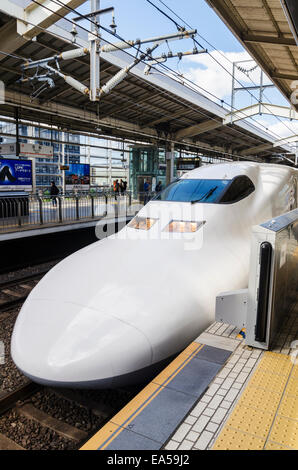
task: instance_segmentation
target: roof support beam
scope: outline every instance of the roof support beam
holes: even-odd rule
[[[271,44],[291,46],[296,46],[296,42],[293,38],[289,38],[269,36],[248,35],[243,35],[242,38],[245,43],[250,43],[267,44]]]
[[[231,0],[206,0],[207,3],[214,9],[218,16],[222,19],[232,32],[240,41],[257,63],[274,82],[286,99],[291,103],[291,97],[292,91],[288,83],[283,82],[278,79],[274,78],[274,70],[279,69],[279,59],[275,58],[274,53],[267,47],[260,43],[246,42],[244,37],[248,36],[247,31],[254,27],[254,21],[251,20],[249,8],[255,16],[257,7],[251,7],[243,0],[239,0],[235,2]],[[276,36],[280,36],[281,40],[284,40],[284,34],[290,35],[290,28],[287,28],[286,20],[278,0],[274,1],[263,0],[261,1],[254,1],[254,4],[258,6],[258,9],[263,16],[255,23],[266,24],[264,13],[268,14],[272,24],[272,33]],[[292,46],[284,45],[284,48],[279,48],[286,68],[293,69],[293,74],[297,68]],[[254,32],[252,36],[261,36],[260,32]],[[271,33],[264,31],[264,36],[269,36]],[[298,111],[298,104],[294,106]],[[279,25],[283,25],[281,30]]]
[[[101,118],[110,116],[116,113],[121,113],[119,112],[125,111],[131,108],[139,105],[146,102],[159,96],[159,93],[153,94],[154,93],[150,94],[147,94],[143,96],[138,100],[136,99],[134,103],[126,103],[118,106],[118,105],[112,106],[109,111],[110,112],[105,112],[104,115],[101,115]],[[147,127],[151,127],[146,125],[147,126],[142,126],[139,128]]]
[[[218,128],[223,126],[223,122],[212,119],[203,122],[199,124],[183,129],[179,130],[176,134],[176,138],[191,137],[210,131]]]
[[[239,153],[243,156],[248,156],[260,153],[266,150],[272,149],[273,147],[273,143],[265,143],[267,144],[262,144],[245,150]]]
[[[186,108],[182,111],[178,111],[178,112],[171,114],[173,115],[168,115],[168,114],[160,118],[153,121],[144,123],[141,127],[152,127],[157,125],[163,122],[167,122],[172,120],[176,118],[184,116],[190,112],[192,110],[190,110]]]
[[[287,144],[291,143],[295,143],[298,142],[298,134],[291,136],[283,138],[283,139],[277,141],[272,145],[275,147],[276,147]]]
[[[36,116],[36,120],[40,122],[55,122],[58,126],[62,122],[64,127],[77,124],[79,129],[85,126],[94,132],[94,128],[101,127],[112,131],[116,129],[119,136],[122,133],[129,137],[135,137],[139,139],[159,139],[155,129],[150,128],[142,129],[135,123],[131,123],[119,119],[106,117],[101,118],[92,109],[84,109],[80,106],[76,107],[67,104],[47,102],[41,108],[38,103],[32,102],[29,96],[13,91],[7,91],[5,105],[0,105],[0,113],[7,114],[4,109],[8,106],[22,106],[22,112],[25,119],[30,119],[30,116]],[[195,144],[187,139],[175,139],[175,143],[189,145],[194,148],[198,148],[215,152],[226,153],[226,149],[222,146],[218,145],[211,145],[205,142],[196,141]]]
[[[26,41],[22,37],[17,34],[17,27],[16,22],[13,18],[12,20],[5,24],[0,30],[0,38],[1,50],[9,54],[13,53],[19,48],[24,45]],[[0,61],[8,56],[0,53]],[[1,6],[0,9],[1,11]]]
[[[38,0],[40,6],[33,2],[28,5],[25,9],[14,3],[9,0],[1,0],[0,5],[0,11],[14,18],[0,29],[0,38],[1,50],[9,53],[13,53],[28,41],[41,32],[43,28],[49,27],[59,20],[61,18],[57,14],[65,16],[69,11],[64,7],[59,6],[51,0]],[[69,7],[76,8],[86,0],[63,0],[64,5]],[[0,61],[7,56],[4,54],[0,54]],[[51,13],[47,8],[54,11],[56,13]]]
[[[271,78],[274,79],[278,79],[289,80],[293,81],[298,79],[298,74],[296,75],[292,74],[288,74],[272,72]]]
[[[47,28],[58,21],[62,15],[63,17],[70,12],[67,8],[76,8],[83,4],[85,0],[60,0],[64,5],[63,7],[57,2],[50,0],[38,0],[39,4],[32,2],[24,9],[23,19],[18,19],[17,24],[17,32],[28,40],[32,39],[36,35],[40,32],[40,28]]]
[[[259,103],[261,104],[256,104],[236,111],[228,114],[226,116],[224,119],[224,124],[227,124],[251,117],[255,115],[262,114],[273,115],[286,118],[293,120],[298,120],[298,112],[292,108],[264,103]]]

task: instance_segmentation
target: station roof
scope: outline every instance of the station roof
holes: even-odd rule
[[[212,7],[251,55],[262,68],[287,99],[291,102],[290,98],[293,91],[291,87],[292,82],[298,79],[298,49],[292,28],[285,12],[285,4],[290,3],[294,4],[296,0],[248,0],[205,0]]]
[[[228,111],[181,82],[169,76],[155,73],[144,76],[144,63],[133,68],[125,80],[97,103],[90,102],[89,97],[81,94],[65,83],[63,79],[55,79],[56,87],[45,90],[37,99],[31,100],[32,88],[30,84],[16,82],[21,76],[21,66],[25,59],[37,60],[74,48],[71,35],[65,21],[50,25],[47,30],[37,29],[32,38],[18,35],[16,31],[16,22],[22,16],[18,6],[3,8],[12,3],[7,0],[2,0],[0,6],[0,76],[5,85],[5,103],[0,105],[0,114],[12,118],[15,114],[15,109],[19,107],[19,117],[23,119],[58,126],[65,130],[91,132],[100,135],[111,135],[119,137],[135,138],[141,141],[164,144],[170,141],[176,142],[177,147],[200,150],[215,156],[214,152],[224,152],[231,155],[253,158],[269,159],[275,154],[291,150],[289,146],[273,147],[274,137],[248,121],[240,121],[235,124],[222,124]],[[131,63],[134,59],[125,51],[117,51],[112,53],[101,53],[101,83],[105,83],[123,67]],[[60,62],[62,72],[88,85],[89,81],[89,56]],[[80,33],[76,40],[79,47],[89,47],[87,37]]]

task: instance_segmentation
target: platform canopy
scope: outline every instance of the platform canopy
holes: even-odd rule
[[[253,159],[270,160],[278,154],[292,151],[288,145],[274,146],[275,139],[267,132],[245,120],[225,124],[225,118],[229,111],[183,83],[183,79],[173,78],[161,73],[144,74],[145,65],[141,63],[132,69],[126,78],[108,94],[102,97],[99,102],[91,102],[88,97],[73,89],[61,78],[54,77],[55,87],[45,89],[34,101],[30,97],[32,90],[32,83],[18,83],[18,79],[22,76],[21,65],[27,60],[39,60],[78,47],[89,48],[87,33],[80,29],[75,45],[71,42],[73,38],[70,33],[71,25],[64,20],[57,21],[57,16],[36,3],[28,3],[26,8],[9,0],[0,0],[0,77],[5,85],[5,102],[0,105],[0,115],[14,119],[18,108],[18,118],[45,124],[76,132],[86,132],[94,134],[136,139],[154,144],[165,145],[171,142],[178,148],[204,152],[205,154],[214,155],[218,152],[237,158],[242,157]],[[100,65],[101,84],[105,83],[121,69],[131,63],[133,59],[128,52],[118,51],[101,54]],[[89,56],[60,62],[61,71],[88,86],[90,76]],[[63,4],[76,9],[83,0],[63,0]],[[38,0],[41,5],[53,8],[57,3],[50,0]],[[67,8],[60,8],[59,15],[64,15],[68,12]],[[28,70],[27,74],[32,76],[35,70]]]
[[[291,95],[294,89],[292,82],[298,79],[298,48],[297,44],[298,10],[297,0],[205,0],[216,12],[265,72],[291,104]],[[298,111],[298,105],[295,106]]]

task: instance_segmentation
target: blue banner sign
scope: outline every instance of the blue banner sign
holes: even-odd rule
[[[4,190],[19,189],[32,189],[32,162],[29,160],[7,159],[0,159],[0,190]]]

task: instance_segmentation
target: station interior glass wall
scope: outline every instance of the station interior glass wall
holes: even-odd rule
[[[129,188],[135,195],[143,191],[145,180],[149,182],[151,191],[155,191],[156,184],[160,181],[164,188],[166,184],[166,153],[163,147],[148,145],[132,140],[118,139],[106,136],[83,135],[59,130],[55,128],[46,128],[34,123],[23,123],[18,125],[19,142],[44,145],[53,147],[53,158],[36,158],[36,191],[43,191],[48,190],[53,180],[61,190],[63,186],[63,173],[59,166],[74,163],[90,163],[90,186],[95,190],[99,188],[113,188],[113,180],[126,180]],[[0,116],[0,143],[16,143],[16,125],[14,120],[1,122]],[[202,164],[215,163],[222,161],[220,157],[207,157],[200,154]],[[186,156],[190,157],[192,152],[175,152],[175,158]],[[174,172],[174,177],[181,176],[177,172],[175,163]],[[192,156],[198,156],[197,152]]]

